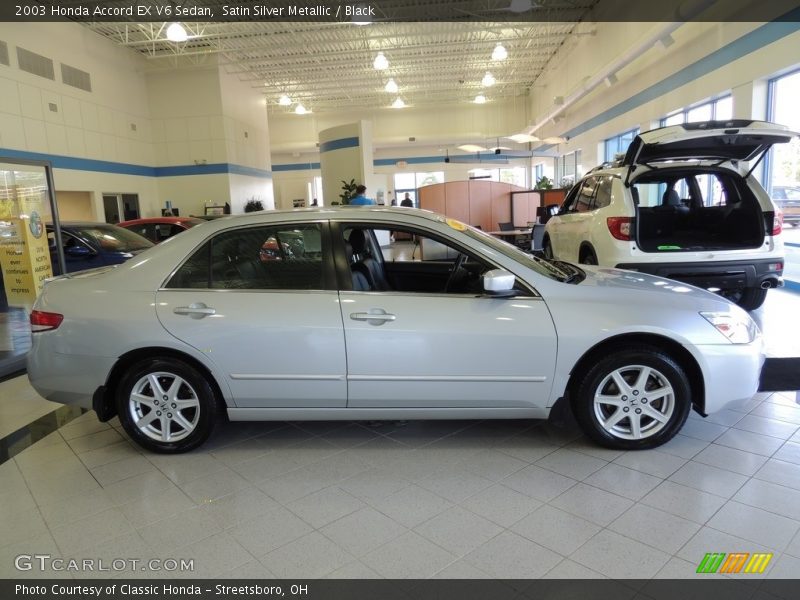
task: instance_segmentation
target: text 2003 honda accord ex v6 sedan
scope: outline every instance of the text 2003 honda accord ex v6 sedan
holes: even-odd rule
[[[763,361],[761,333],[746,312],[717,295],[680,283],[639,273],[538,259],[473,228],[426,211],[379,208],[342,208],[265,213],[217,220],[170,239],[118,266],[56,278],[46,283],[30,317],[34,332],[28,371],[33,387],[47,399],[94,408],[102,421],[117,414],[127,433],[143,447],[160,452],[181,452],[200,446],[210,435],[221,409],[232,420],[317,420],[546,418],[558,400],[568,401],[586,434],[604,446],[628,449],[655,447],[678,433],[692,408],[705,415],[755,394]]]

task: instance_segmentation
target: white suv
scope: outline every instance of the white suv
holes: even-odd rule
[[[634,270],[670,278],[718,292],[749,311],[763,305],[768,288],[783,286],[783,247],[781,239],[782,215],[752,174],[772,144],[788,142],[796,134],[777,124],[743,120],[688,123],[645,132],[636,137],[622,160],[593,169],[570,190],[557,215],[548,220],[542,245],[545,256],[568,261]]]

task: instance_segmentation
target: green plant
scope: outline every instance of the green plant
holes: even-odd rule
[[[546,176],[542,176],[536,183],[534,189],[539,190],[548,190],[553,188],[553,182]]]
[[[244,207],[244,211],[245,213],[261,211],[265,209],[264,208],[262,202],[254,198],[249,200],[248,200]]]
[[[353,198],[355,198],[357,185],[354,179],[351,179],[350,182],[344,181],[346,180],[341,180],[342,184],[342,193],[340,194],[341,204],[348,205]]]

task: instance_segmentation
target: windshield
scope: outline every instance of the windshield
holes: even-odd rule
[[[92,240],[98,244],[102,250],[106,251],[121,252],[133,252],[143,250],[152,247],[153,243],[141,236],[135,233],[119,227],[106,227],[100,225],[81,228],[78,233]]]
[[[575,282],[578,275],[583,275],[581,270],[569,264],[558,261],[548,261],[525,252],[511,244],[480,230],[467,226],[462,232],[470,237],[486,245],[507,257],[512,259],[526,267],[531,269],[544,276],[563,282]]]

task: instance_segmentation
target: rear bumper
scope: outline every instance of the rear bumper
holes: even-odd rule
[[[113,366],[114,358],[92,356],[70,355],[47,351],[34,339],[34,343],[28,355],[27,370],[32,387],[45,399],[55,402],[80,406],[87,409],[93,409],[93,395],[98,388],[106,383],[105,379]]]
[[[702,288],[737,289],[747,287],[760,287],[766,284],[770,287],[780,287],[784,284],[782,278],[784,258],[775,258],[740,261],[700,262],[621,263],[616,265],[616,268],[636,271],[684,282]],[[781,269],[774,269],[775,264],[781,264]]]

